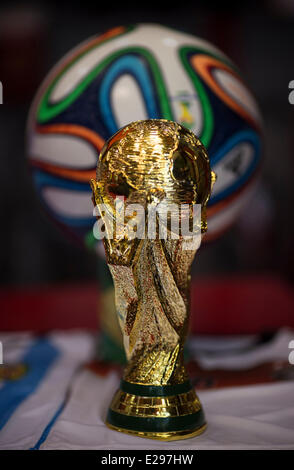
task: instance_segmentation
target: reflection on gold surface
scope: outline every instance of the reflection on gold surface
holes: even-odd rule
[[[111,410],[127,415],[146,417],[171,417],[187,415],[198,411],[201,406],[198,398],[193,390],[191,390],[187,393],[164,397],[143,397],[126,393],[120,390],[118,390],[113,399],[111,406]]]

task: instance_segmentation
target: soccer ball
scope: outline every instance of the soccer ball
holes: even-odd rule
[[[256,102],[248,90],[235,66],[222,52],[205,40],[157,24],[139,24],[134,26],[118,27],[84,42],[64,57],[52,70],[41,86],[32,105],[29,116],[27,137],[29,160],[37,192],[47,212],[58,224],[83,244],[92,245],[96,243],[92,233],[94,219],[89,180],[95,176],[98,155],[105,141],[121,127],[135,120],[154,118],[163,118],[175,121],[193,131],[200,139],[208,151],[212,169],[218,175],[208,207],[208,240],[217,237],[231,225],[252,193],[260,160],[261,148],[261,119]]]

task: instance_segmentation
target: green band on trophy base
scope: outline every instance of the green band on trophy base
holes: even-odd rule
[[[145,397],[165,397],[184,393],[189,392],[192,388],[190,381],[185,382],[180,384],[168,385],[161,386],[149,385],[144,385],[132,383],[122,380],[120,387],[122,391],[128,393]]]

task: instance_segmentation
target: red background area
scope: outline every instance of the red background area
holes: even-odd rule
[[[267,330],[275,330],[283,326],[294,327],[294,294],[291,286],[279,278],[269,276],[257,277],[242,277],[194,280],[192,287],[192,298],[191,331],[200,334],[244,334],[261,332]],[[0,331],[30,331],[43,332],[54,329],[84,328],[94,330],[98,329],[97,316],[99,301],[99,287],[94,283],[87,284],[72,284],[68,285],[20,289],[8,289],[0,291]]]

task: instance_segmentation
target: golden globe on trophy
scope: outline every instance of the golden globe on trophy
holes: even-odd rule
[[[188,330],[189,307],[190,269],[203,233],[207,232],[206,207],[215,178],[210,168],[209,158],[203,145],[193,133],[175,122],[161,119],[132,122],[120,130],[106,142],[99,156],[96,180],[90,180],[97,219],[96,229],[104,244],[107,261],[114,283],[117,314],[123,336],[124,348],[128,362],[119,389],[113,397],[107,416],[107,425],[115,430],[147,438],[166,440],[184,439],[200,434],[206,427],[205,417],[199,400],[191,384],[184,364],[183,351]]]

